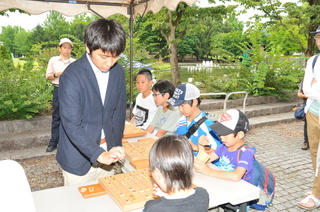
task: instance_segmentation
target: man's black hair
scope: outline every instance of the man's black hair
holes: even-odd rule
[[[126,38],[125,33],[123,29],[119,23],[114,20],[110,19],[109,20],[105,19],[99,19],[90,23],[85,30],[85,34],[84,41],[86,45],[89,49],[90,53],[95,50],[100,49],[104,52],[109,52],[115,56],[119,56],[124,50],[126,46]]]

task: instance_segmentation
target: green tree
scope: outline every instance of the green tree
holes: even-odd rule
[[[184,61],[184,57],[187,56],[194,56],[196,52],[195,51],[196,48],[200,41],[196,35],[188,35],[184,37],[180,43],[179,41],[178,50],[178,56],[180,56],[182,61]]]
[[[315,41],[310,33],[311,31],[315,31],[320,24],[320,6],[317,0],[303,0],[299,1],[303,4],[289,2],[282,4],[280,0],[235,0],[246,7],[246,9],[251,8],[257,9],[262,12],[262,15],[255,15],[255,18],[259,19],[266,18],[270,21],[266,22],[268,26],[277,24],[285,28],[287,32],[289,32],[292,37],[304,52],[306,56],[311,57],[314,53]],[[299,38],[298,34],[302,34],[306,36],[307,40],[307,45]],[[299,33],[295,34],[295,30],[290,27],[295,24],[299,29]]]
[[[70,27],[70,23],[66,21],[66,19],[63,15],[59,13],[54,11],[50,11],[46,19],[43,24],[44,30],[45,32],[44,41],[49,40],[47,41],[59,40],[59,38],[61,35],[62,34],[70,34],[69,32]]]
[[[27,32],[23,29],[22,29],[17,33],[15,34],[14,41],[15,57],[25,55],[30,51],[31,47],[31,44],[29,39],[28,38],[31,33],[29,32]]]
[[[50,41],[50,37],[49,36],[45,36],[45,31],[44,27],[39,24],[36,27],[31,30],[31,34],[29,35],[28,39],[31,44],[38,44],[36,43],[46,42]]]
[[[2,33],[0,35],[0,41],[4,42],[4,43],[9,50],[15,55],[16,55],[15,47],[14,42],[16,34],[20,32],[22,29],[21,27],[17,26],[12,27],[12,26],[8,25],[10,26],[3,26],[2,29]]]
[[[153,20],[152,30],[159,29],[163,38],[166,40],[169,56],[170,54],[170,61],[173,83],[178,86],[181,82],[180,75],[178,67],[178,45],[182,38],[187,34],[188,30],[193,31],[200,28],[197,28],[198,21],[205,17],[210,16],[220,18],[222,18],[222,15],[227,13],[233,11],[234,7],[230,7],[220,6],[208,8],[200,8],[196,6],[192,6],[190,7],[186,4],[182,2],[177,7],[175,11],[171,11],[165,8],[164,8],[158,13],[152,16]]]
[[[271,42],[274,46],[278,46],[281,47],[285,55],[291,55],[296,52],[303,52],[303,50],[299,44],[294,39],[291,35],[283,26],[279,25],[273,25],[275,26],[270,26],[267,30],[269,33],[268,40],[270,44]],[[304,46],[307,46],[307,40],[305,35],[299,33],[299,29],[296,25],[292,25],[291,27],[293,32],[296,36],[302,42]]]

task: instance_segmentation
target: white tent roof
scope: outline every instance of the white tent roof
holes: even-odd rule
[[[114,14],[122,14],[129,18],[130,16],[127,11],[130,5],[132,5],[134,13],[133,15],[134,17],[138,14],[143,15],[150,11],[156,13],[160,11],[162,7],[165,7],[172,11],[176,9],[177,5],[182,1],[190,5],[196,2],[198,0],[77,0],[12,0],[0,0],[0,11],[14,8],[22,10],[30,14],[40,14],[49,11],[55,11],[60,13],[66,16],[75,16],[84,13],[97,13],[104,17],[110,16]],[[89,8],[91,8],[94,12],[90,11]]]

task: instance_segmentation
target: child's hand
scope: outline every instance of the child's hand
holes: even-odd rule
[[[159,197],[166,196],[169,194],[163,191],[162,190],[155,182],[153,189],[153,194],[159,196]]]
[[[207,174],[210,170],[211,168],[202,161],[198,159],[195,159],[194,165],[195,171],[203,174]]]
[[[206,146],[210,144],[208,137],[204,135],[200,136],[200,137],[198,141],[198,144],[202,146]]]

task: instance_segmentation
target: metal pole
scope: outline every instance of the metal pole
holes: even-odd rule
[[[131,121],[132,116],[133,104],[133,70],[133,7],[131,3],[128,9],[128,13],[130,14],[129,25],[130,31],[129,35],[130,39],[130,114],[129,116]]]

